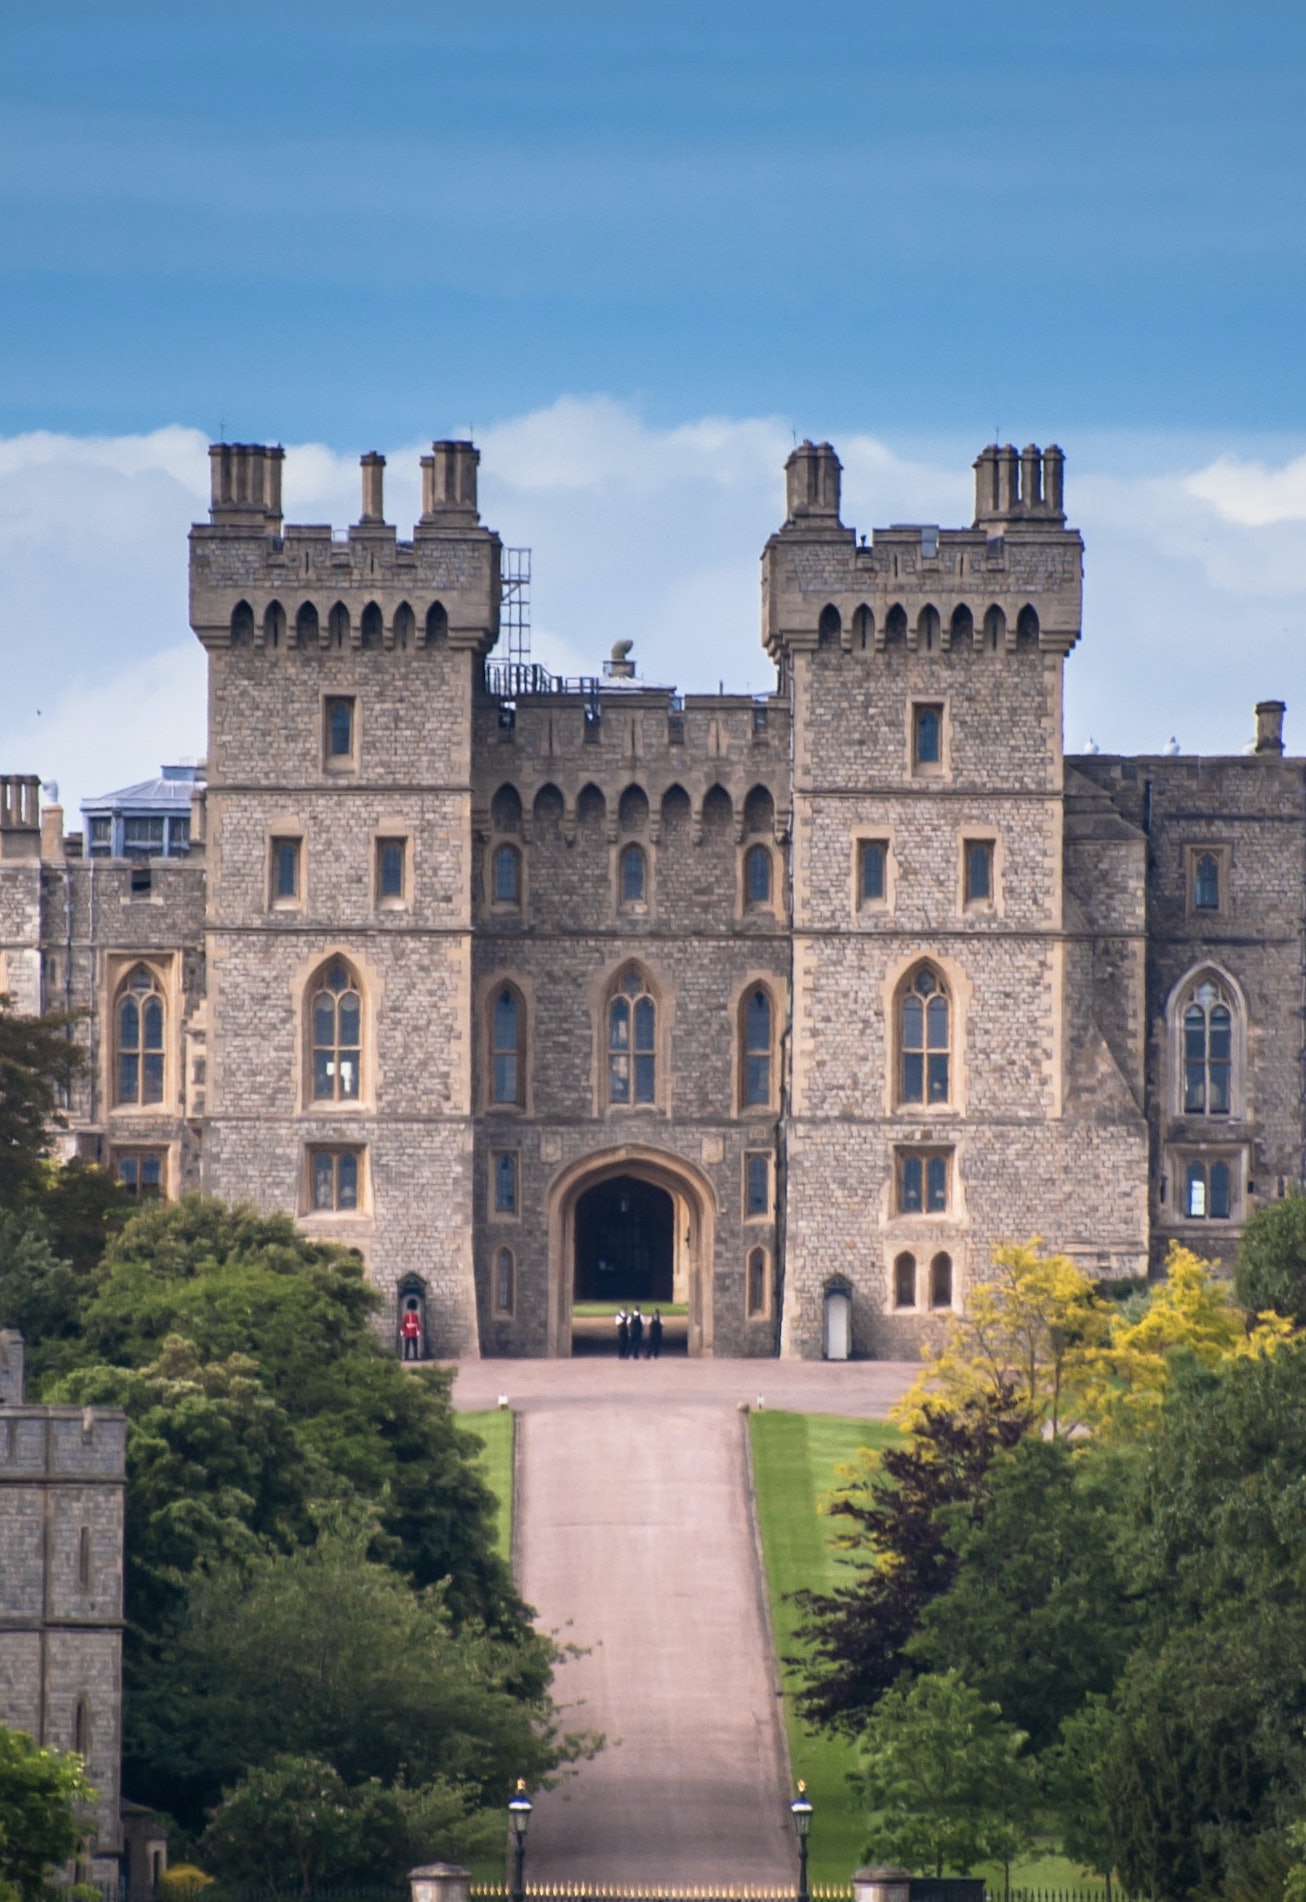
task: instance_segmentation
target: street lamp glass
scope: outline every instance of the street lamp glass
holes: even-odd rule
[[[813,1807],[800,1786],[800,1794],[791,1804],[791,1809],[797,1834],[801,1837],[806,1837],[809,1832]]]
[[[510,1800],[508,1806],[511,1826],[518,1839],[524,1838],[533,1806],[525,1793],[524,1782],[519,1781],[516,1792]]]

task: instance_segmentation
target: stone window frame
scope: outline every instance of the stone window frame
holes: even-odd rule
[[[628,957],[606,975],[601,989],[597,1028],[598,1072],[598,1099],[603,1113],[621,1116],[665,1113],[669,1103],[669,1015],[666,992],[645,959]],[[632,1063],[631,1090],[629,1100],[614,1099],[611,1092],[611,1057],[615,1052],[611,1039],[611,1011],[628,978],[638,977],[643,988],[637,996],[630,996],[631,1038],[630,1056],[650,1053],[654,1059],[652,1101],[635,1101],[636,1074]],[[634,1026],[634,1006],[643,996],[651,1000],[654,1010],[653,1052],[636,1053],[633,1046]]]
[[[745,1318],[748,1323],[766,1322],[772,1318],[774,1299],[774,1279],[770,1248],[762,1242],[752,1242],[748,1248],[745,1258],[744,1292],[745,1296]],[[760,1269],[760,1302],[755,1299],[756,1289],[754,1275]]]
[[[897,867],[894,827],[867,827],[854,830],[852,846],[851,887],[851,909],[854,916],[880,917],[894,914],[896,902]],[[883,853],[883,895],[878,898],[863,896],[864,864],[868,847],[880,847]]]
[[[1180,1229],[1192,1235],[1210,1238],[1236,1230],[1246,1221],[1248,1215],[1250,1160],[1248,1145],[1238,1143],[1189,1143],[1179,1141],[1167,1144],[1160,1200],[1161,1221],[1167,1229]],[[1210,1171],[1214,1164],[1224,1164],[1229,1170],[1229,1213],[1225,1216],[1190,1214],[1188,1210],[1188,1172],[1190,1165],[1202,1165],[1209,1199]]]
[[[740,988],[734,1001],[735,1047],[735,1114],[745,1118],[774,1117],[779,1108],[781,1009],[775,976],[768,972],[753,972]],[[748,1101],[749,1059],[762,1053],[749,1049],[748,1042],[748,1008],[751,997],[758,991],[765,992],[770,1008],[770,1038],[766,1054],[768,1063],[768,1093],[765,1101]]]
[[[1001,834],[987,827],[962,831],[959,839],[958,862],[958,910],[964,916],[1002,916],[1003,855]],[[972,867],[971,854],[977,848],[987,848],[989,892],[986,896],[972,896],[970,883]]]
[[[167,1201],[173,1199],[169,1192],[170,1182],[171,1144],[151,1144],[113,1143],[110,1149],[109,1171],[112,1178],[124,1191],[141,1205],[153,1201]],[[142,1194],[139,1184],[135,1189],[128,1188],[119,1175],[120,1163],[134,1159],[138,1164],[147,1160],[159,1163],[159,1181],[157,1192],[152,1189],[149,1194]]]
[[[909,778],[913,780],[948,780],[952,774],[951,743],[952,739],[951,698],[950,694],[909,694],[906,703],[906,756]],[[921,713],[929,709],[937,711],[939,718],[939,758],[937,762],[923,761],[918,757],[918,738]]]
[[[889,1310],[894,1313],[915,1312],[919,1310],[919,1264],[916,1252],[913,1248],[900,1248],[895,1251],[889,1270]],[[905,1300],[900,1297],[906,1284],[906,1275],[910,1273],[910,1298]]]
[[[360,726],[359,699],[356,693],[344,693],[323,688],[321,692],[321,708],[320,723],[322,771],[331,777],[358,774],[360,762]],[[348,753],[332,753],[330,726],[333,708],[338,704],[348,705],[350,712],[350,748]]]
[[[773,845],[764,839],[755,836],[744,839],[739,851],[739,896],[740,916],[777,915],[780,884],[778,855]],[[765,898],[752,898],[749,891],[750,867],[756,855],[764,858],[768,869],[768,892]]]
[[[1196,920],[1228,917],[1230,909],[1230,878],[1232,859],[1232,845],[1222,841],[1185,841],[1183,864],[1186,915]],[[1197,882],[1199,861],[1208,856],[1215,859],[1218,903],[1214,906],[1197,906]]]
[[[145,1119],[173,1114],[179,1095],[178,1053],[173,1049],[173,1027],[179,1020],[179,1001],[177,997],[177,961],[175,953],[112,953],[108,961],[108,1021],[111,1034],[105,1039],[106,1099],[114,1116]],[[144,1067],[139,1068],[137,1096],[127,1099],[121,1092],[122,1068],[121,1009],[137,972],[144,970],[153,982],[150,991],[138,993],[142,1000],[158,996],[162,1006],[162,1080],[159,1098],[144,1099]],[[148,1053],[143,1040],[134,1047],[142,1060]],[[140,1022],[140,1038],[146,1036],[143,1015]]]
[[[517,1275],[516,1256],[514,1250],[506,1244],[499,1244],[494,1247],[491,1263],[491,1313],[495,1320],[514,1320],[516,1313]],[[507,1265],[507,1300],[503,1299],[505,1258]]]
[[[406,825],[383,822],[376,827],[372,836],[373,896],[376,910],[380,913],[406,912],[412,909],[414,869],[414,841],[412,829]],[[383,894],[382,887],[383,857],[386,848],[397,845],[401,850],[401,882],[399,895]]]
[[[1168,1100],[1171,1121],[1195,1124],[1214,1131],[1245,1120],[1248,1115],[1247,1010],[1241,987],[1226,969],[1212,960],[1203,960],[1190,968],[1172,989],[1166,1007],[1165,1020],[1168,1055]],[[1186,1090],[1185,1012],[1201,986],[1209,981],[1220,991],[1231,1012],[1231,1044],[1229,1094],[1228,1114],[1184,1110]]]
[[[741,1166],[741,1219],[746,1226],[773,1224],[775,1207],[774,1160],[772,1150],[753,1147],[743,1151]],[[749,1166],[755,1162],[762,1163],[765,1173],[765,1205],[761,1211],[750,1208]]]
[[[288,912],[302,913],[306,905],[307,863],[304,827],[295,820],[269,826],[266,837],[266,875],[267,909],[271,913]],[[283,895],[278,891],[280,869],[279,854],[282,846],[293,846],[295,850],[295,890],[293,895]]]
[[[522,1218],[522,1183],[521,1150],[514,1145],[496,1144],[489,1153],[486,1189],[486,1217],[490,1223],[519,1225]],[[513,1206],[509,1208],[499,1206],[500,1166],[501,1161],[512,1161]]]
[[[370,1218],[372,1211],[368,1145],[362,1142],[309,1139],[303,1144],[300,1189],[300,1217],[322,1221],[354,1221]],[[356,1200],[353,1207],[340,1205],[340,1159],[352,1157],[356,1172]],[[328,1206],[321,1205],[316,1201],[318,1160],[330,1157],[333,1163],[332,1184],[333,1202]]]
[[[927,1311],[933,1313],[956,1312],[958,1305],[957,1254],[950,1248],[941,1248],[934,1251],[928,1264],[927,1296]],[[943,1300],[937,1298],[937,1278],[941,1263],[946,1263],[948,1279],[947,1288],[947,1298]]]
[[[356,961],[344,952],[331,951],[317,962],[304,990],[305,1057],[304,1086],[306,1107],[314,1114],[356,1113],[365,1100],[366,1053],[369,1041],[369,1025],[365,986]],[[357,1087],[351,1095],[341,1090],[342,1067],[337,1061],[333,1066],[332,1095],[318,1095],[316,1091],[316,1052],[328,1048],[338,1051],[357,1049]],[[335,1031],[332,1043],[319,1045],[316,1040],[315,1006],[317,998],[328,991],[335,1000],[333,1007]],[[356,1046],[341,1040],[340,1003],[350,993],[358,998],[358,1042]],[[336,965],[342,967],[345,983],[339,991],[327,981]]]
[[[915,956],[893,986],[892,1033],[891,1091],[895,1112],[916,1115],[956,1114],[961,1106],[957,1057],[961,1024],[959,1002],[944,965],[933,956]],[[918,978],[929,971],[948,1009],[948,1033],[945,1047],[929,1050],[929,1006],[923,1012],[922,1095],[918,1098],[905,1095],[906,1056],[905,1041],[905,1012],[908,999],[915,991]],[[930,1093],[929,1057],[943,1055],[947,1061],[947,1095],[932,1099]]]
[[[508,918],[521,918],[526,914],[527,857],[519,837],[494,832],[487,842],[485,865],[485,887],[488,911],[496,916]],[[516,872],[516,897],[511,899],[500,898],[497,894],[497,868],[499,853],[507,851],[513,855]]]
[[[653,870],[654,856],[650,850],[647,835],[635,838],[625,837],[618,840],[613,849],[613,887],[617,914],[627,918],[645,918],[653,916]],[[642,894],[637,898],[625,897],[625,870],[628,853],[637,852],[642,863]]]
[[[482,1012],[485,1040],[485,1053],[483,1099],[486,1113],[515,1116],[526,1113],[529,1093],[531,1001],[519,978],[514,973],[500,972],[483,985]],[[497,1056],[502,1053],[497,1043],[495,1018],[497,1001],[506,991],[512,994],[518,1009],[516,1052],[517,1089],[514,1099],[500,1099],[495,1092],[495,1066]],[[502,1054],[508,1053],[505,1045]]]
[[[296,1061],[299,1084],[298,1113],[305,1116],[333,1118],[368,1111],[374,1104],[377,1069],[376,1040],[383,980],[356,948],[346,942],[329,942],[304,960],[292,976],[291,987],[296,1026]],[[314,1098],[313,1091],[314,1055],[312,1005],[320,980],[336,958],[345,963],[361,1001],[360,1034],[359,1089],[356,1098]]]
[[[952,1144],[913,1143],[895,1145],[893,1153],[892,1218],[913,1224],[934,1221],[956,1221],[956,1150]],[[905,1172],[908,1161],[918,1161],[921,1166],[921,1208],[911,1210],[905,1206]],[[942,1161],[944,1168],[944,1199],[942,1208],[929,1208],[928,1165],[933,1161]]]

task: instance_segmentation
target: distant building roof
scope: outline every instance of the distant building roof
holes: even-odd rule
[[[122,812],[134,809],[152,812],[175,810],[189,811],[194,786],[200,776],[200,767],[192,765],[164,765],[159,776],[106,794],[96,798],[82,799],[81,812]]]

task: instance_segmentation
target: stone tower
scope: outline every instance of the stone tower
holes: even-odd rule
[[[0,1721],[53,1748],[79,1751],[98,1795],[89,1847],[89,1876],[98,1883],[116,1885],[120,1845],[121,1668],[126,1417],[119,1409],[31,1405],[24,1402],[22,1335],[4,1329],[0,1334],[0,1621]]]
[[[1142,886],[1121,890],[1122,925],[1067,912],[1063,851],[1062,668],[1080,630],[1082,540],[1064,521],[1061,451],[988,447],[976,461],[976,521],[966,530],[895,526],[862,545],[840,519],[840,463],[829,445],[802,444],[787,461],[787,521],[764,550],[763,635],[791,694],[793,731],[792,1070],[786,1133],[786,1273],[782,1351],[819,1355],[834,1304],[850,1319],[856,1353],[913,1352],[936,1311],[957,1307],[995,1242],[1049,1232],[1100,1271],[1132,1272],[1145,1266],[1147,1141],[1142,1112]],[[1119,985],[1137,992],[1133,1028],[1117,1051],[1093,1016],[1093,986],[1074,975],[1098,938],[1134,935],[1137,955],[1118,958]]]
[[[191,532],[191,622],[210,659],[206,930],[209,1047],[203,1180],[212,1193],[296,1212],[308,1233],[358,1246],[388,1300],[402,1289],[428,1301],[429,1348],[444,1355],[477,1351],[472,1259],[471,706],[481,659],[498,634],[501,543],[478,519],[476,449],[451,440],[423,458],[423,514],[407,542],[383,519],[383,457],[363,457],[361,519],[339,540],[328,526],[282,526],[280,448],[214,446],[210,521]]]

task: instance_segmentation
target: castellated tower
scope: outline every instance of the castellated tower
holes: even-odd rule
[[[973,528],[891,527],[861,545],[840,519],[840,463],[829,445],[802,444],[787,461],[787,520],[763,553],[763,642],[781,667],[792,705],[792,1059],[785,1135],[786,1237],[782,1353],[841,1351],[827,1331],[850,1325],[857,1354],[912,1353],[930,1333],[932,1315],[961,1306],[996,1242],[1043,1233],[1101,1274],[1144,1272],[1147,1258],[1147,1136],[1143,1112],[1145,869],[1142,837],[1086,782],[1066,789],[1062,753],[1062,666],[1080,634],[1082,540],[1065,525],[1061,451],[988,447],[977,460]]]
[[[383,1294],[419,1297],[430,1351],[447,1356],[478,1351],[472,1262],[471,985],[471,758],[473,685],[499,630],[500,542],[477,515],[477,452],[469,442],[438,442],[423,460],[423,515],[407,543],[383,520],[383,457],[363,457],[361,519],[339,540],[328,526],[282,526],[280,448],[224,444],[211,449],[211,521],[191,531],[190,620],[209,657],[206,938],[208,1063],[203,1182],[212,1193],[296,1212],[308,1233],[358,1246]]]

